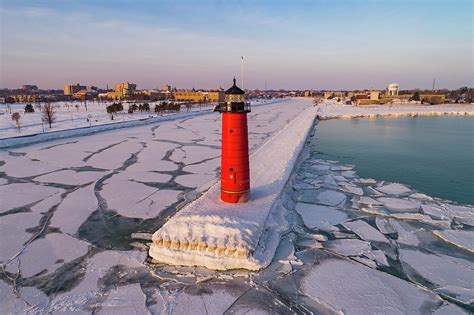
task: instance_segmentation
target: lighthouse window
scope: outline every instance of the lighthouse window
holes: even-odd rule
[[[233,168],[230,168],[230,171],[233,172]]]
[[[231,133],[233,133],[233,130],[231,129],[228,131]]]

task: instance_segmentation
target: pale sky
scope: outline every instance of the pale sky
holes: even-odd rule
[[[433,78],[437,79],[437,88],[455,88],[473,85],[473,1],[452,0],[398,1],[359,1],[353,0],[327,1],[222,1],[58,0],[0,0],[1,32],[1,59],[0,88],[14,88],[26,84],[35,84],[42,88],[62,88],[63,84],[76,82],[103,87],[126,81],[137,83],[139,88],[155,88],[167,83],[183,88],[216,88],[229,86],[234,75],[240,81],[240,56],[245,55],[245,87],[250,89],[267,87],[274,89],[347,89],[384,88],[388,83],[397,82],[401,89],[431,88]]]

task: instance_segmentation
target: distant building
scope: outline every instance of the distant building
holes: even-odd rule
[[[22,88],[20,89],[27,91],[37,91],[38,89],[39,88],[35,85],[22,85]]]
[[[399,94],[399,87],[397,83],[392,83],[388,85],[387,90],[387,95],[390,96],[398,96]]]
[[[127,83],[123,83],[115,84],[115,90],[112,92],[107,92],[107,98],[115,100],[120,100],[125,99],[133,95],[136,91],[136,87],[137,85],[132,83],[126,82]]]
[[[218,90],[220,91],[208,91],[210,92],[202,91],[177,91],[173,93],[173,96],[176,101],[181,101],[204,102],[220,102],[224,101],[224,91]]]
[[[324,92],[324,96],[323,94],[324,99],[328,99],[334,97],[334,93],[332,92]]]
[[[171,92],[171,86],[167,84],[164,84],[163,87],[163,91],[166,92]]]
[[[304,92],[304,97],[312,97],[313,96],[313,92],[308,90]]]
[[[371,90],[370,93],[370,100],[379,100],[380,98],[380,91],[376,90]]]
[[[71,96],[76,93],[82,90],[86,90],[87,88],[87,87],[78,83],[77,83],[69,85],[67,84],[64,85],[64,95],[69,95]]]

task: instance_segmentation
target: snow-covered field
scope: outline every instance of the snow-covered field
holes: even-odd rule
[[[165,101],[150,102],[144,101],[134,103],[124,102],[122,103],[124,110],[115,114],[112,121],[111,115],[107,114],[106,107],[114,102],[108,101],[87,101],[87,103],[75,101],[76,102],[57,102],[53,103],[55,110],[55,121],[50,129],[48,123],[42,121],[42,113],[37,104],[32,103],[35,113],[24,113],[24,108],[27,103],[0,104],[0,139],[5,138],[45,133],[88,127],[107,125],[139,120],[177,114],[172,112],[158,113],[154,112],[155,106]],[[151,111],[145,112],[135,111],[132,115],[127,112],[130,105],[134,104],[138,105],[144,103],[149,103]],[[204,103],[200,105],[196,104],[192,105],[191,112],[213,109],[214,103]],[[19,129],[15,121],[11,119],[11,115],[17,111],[21,116]],[[274,102],[275,100],[258,99],[253,101],[253,105],[257,105]],[[182,104],[180,113],[181,115],[187,112],[186,106]]]
[[[280,313],[415,314],[467,314],[473,308],[473,246],[474,207],[457,205],[421,194],[404,185],[359,178],[352,166],[314,158],[306,146],[280,198],[286,224],[274,258],[267,268],[257,273],[240,270],[218,272],[196,267],[178,267],[153,263],[147,255],[151,235],[187,203],[213,184],[218,176],[220,149],[220,117],[217,112],[138,127],[117,130],[1,151],[0,156],[0,295],[0,313],[69,313],[73,311],[85,313],[162,314]],[[255,152],[311,104],[310,100],[292,99],[279,103],[254,107],[249,117],[249,138],[251,152]]]
[[[318,116],[322,119],[331,119],[335,118],[342,119],[349,119],[357,117],[367,117],[388,116],[392,117],[407,116],[423,116],[456,115],[465,115],[474,116],[474,104],[451,104],[429,105],[396,104],[386,105],[355,106],[349,105],[338,104],[334,101],[326,101],[318,106]]]
[[[114,115],[114,120],[111,120],[111,116],[106,111],[106,107],[114,102],[97,102],[87,101],[87,111],[86,106],[83,102],[59,102],[51,103],[55,106],[56,112],[56,119],[51,129],[47,123],[42,122],[42,112],[36,107],[34,113],[24,113],[24,108],[25,104],[11,104],[12,108],[12,112],[18,112],[21,114],[20,125],[20,131],[17,127],[15,121],[11,120],[11,115],[5,104],[0,105],[1,110],[0,115],[0,138],[4,138],[25,135],[62,130],[116,123],[126,121],[143,119],[152,116],[158,116],[153,111],[154,107],[157,102],[150,103],[151,112],[143,112],[137,111],[132,114],[127,113],[128,107],[128,103],[123,103],[124,111]],[[33,103],[34,107],[37,106]]]

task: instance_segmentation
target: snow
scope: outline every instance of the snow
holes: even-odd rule
[[[384,116],[389,117],[412,116],[428,116],[451,115],[474,115],[474,107],[470,104],[450,104],[428,105],[406,105],[402,104],[363,106],[341,105],[330,101],[327,101],[318,106],[318,117],[321,119],[332,119],[336,118],[341,119],[349,119],[357,117],[375,117]]]
[[[326,206],[321,205],[317,205],[298,202],[295,207],[296,212],[301,215],[304,223],[308,228],[312,229],[327,228],[331,226],[339,224],[347,219],[347,214],[334,208]]]
[[[322,301],[336,312],[352,314],[413,314],[432,310],[440,303],[440,299],[435,295],[431,293],[400,279],[364,266],[341,260],[332,260],[323,261],[320,265],[312,267],[302,281],[301,288],[302,292],[315,301]]]
[[[258,270],[268,265],[276,248],[267,247],[269,241],[261,238],[265,227],[267,218],[286,182],[313,123],[315,116],[315,110],[310,107],[305,110],[266,143],[250,157],[251,177],[251,200],[244,204],[226,204],[220,201],[220,184],[215,184],[206,193],[183,209],[154,234],[150,254],[157,261],[176,265],[204,266],[211,269],[226,269],[243,268],[251,270]],[[273,165],[270,169],[264,165]],[[259,242],[264,242],[258,247]],[[270,235],[274,238],[278,235]]]

